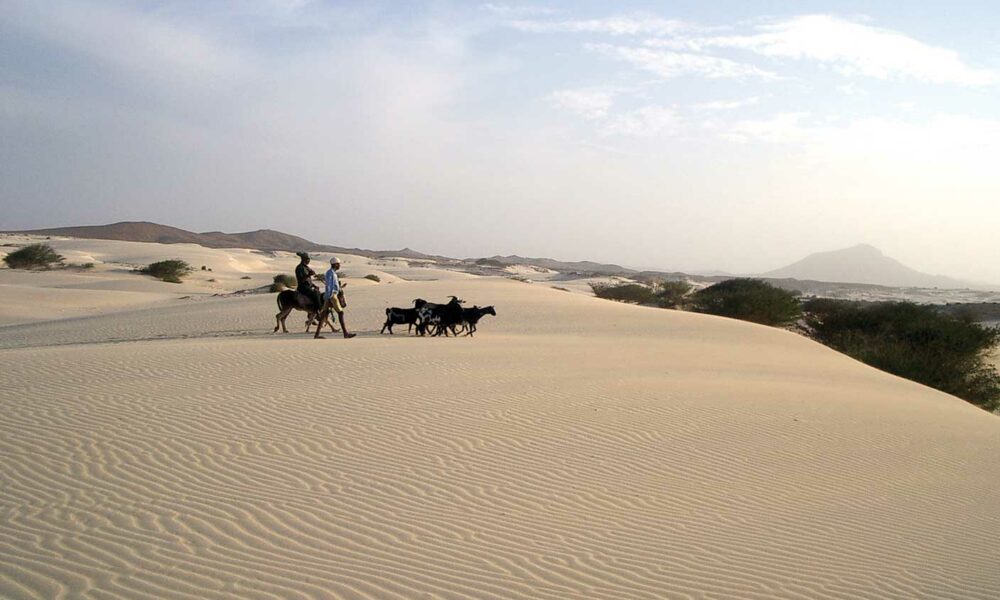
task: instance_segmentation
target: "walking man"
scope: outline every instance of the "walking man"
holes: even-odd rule
[[[320,319],[320,324],[331,309],[336,312],[345,339],[350,339],[357,335],[353,333],[349,333],[345,323],[344,314],[344,310],[346,303],[343,292],[343,287],[347,284],[341,284],[336,272],[340,269],[341,265],[339,259],[335,257],[331,257],[330,262],[330,268],[326,271],[325,278],[325,291],[323,296],[324,300],[323,310]],[[319,327],[314,337],[322,339]]]

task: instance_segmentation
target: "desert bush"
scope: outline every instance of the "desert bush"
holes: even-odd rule
[[[248,280],[252,279],[252,277],[247,275],[240,277],[241,280]]]
[[[906,302],[863,303],[817,299],[805,302],[806,324],[814,339],[874,367],[954,395],[989,411],[1000,411],[1000,374],[987,360],[987,354],[1000,340],[1000,330],[984,327],[968,319],[943,313],[935,307],[918,305]]]
[[[482,266],[485,266],[502,268],[506,266],[506,264],[500,261],[494,259],[486,258],[482,258],[475,261],[475,264]]]
[[[597,297],[622,302],[640,304],[650,304],[655,303],[656,299],[653,289],[644,285],[633,283],[612,284],[608,283],[590,283],[591,288]]]
[[[147,274],[166,282],[175,283],[181,283],[181,278],[191,273],[193,269],[189,264],[182,260],[176,259],[171,259],[152,263],[139,271],[143,273]]]
[[[724,281],[696,292],[691,298],[691,307],[693,311],[739,319],[767,325],[785,325],[797,320],[801,315],[801,307],[796,294],[779,288],[760,280],[748,278],[738,278]]]
[[[297,285],[297,281],[294,275],[284,274],[278,274],[273,277],[273,282],[270,288],[270,292],[279,292],[285,289],[295,289]]]
[[[379,283],[381,281],[379,276],[374,274],[369,274],[365,276],[365,280],[366,279]]]
[[[7,254],[4,258],[4,262],[12,269],[49,269],[54,265],[64,262],[64,257],[58,254],[47,244],[38,243],[29,245]]]
[[[674,308],[680,305],[692,288],[690,284],[684,281],[663,281],[655,285],[654,290],[654,294],[656,298],[656,303],[663,308]]]

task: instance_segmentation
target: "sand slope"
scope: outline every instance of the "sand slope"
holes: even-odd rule
[[[373,284],[349,278],[349,321],[361,336],[314,341],[300,333],[271,335],[274,295],[192,298],[74,318],[0,327],[0,516],[0,597],[239,598],[983,598],[1000,597],[1000,461],[1000,420],[954,398],[871,369],[791,333],[707,316],[627,306],[515,281],[469,277]],[[475,340],[378,336],[385,306],[453,294],[497,307],[498,317],[486,317]],[[301,312],[289,319],[290,330],[302,331]]]

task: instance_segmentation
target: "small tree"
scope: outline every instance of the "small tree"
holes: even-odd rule
[[[12,252],[4,257],[4,261],[11,269],[49,269],[55,264],[59,264],[64,261],[64,257],[56,253],[48,244],[39,243],[29,245]]]
[[[821,299],[805,302],[806,323],[816,340],[874,367],[954,395],[990,411],[1000,410],[1000,374],[987,360],[987,354],[1000,340],[1000,330],[984,327],[970,320],[944,313],[934,307],[904,302],[864,303]]]
[[[295,289],[297,285],[297,280],[293,275],[285,274],[278,274],[273,277],[273,282],[270,288],[270,292],[279,292],[285,289]]]
[[[141,273],[147,274],[166,282],[175,283],[181,283],[181,278],[193,272],[193,268],[189,264],[182,260],[176,259],[170,259],[153,263],[140,270]]]
[[[663,281],[656,285],[654,289],[657,304],[661,307],[666,308],[674,308],[680,305],[692,288],[690,284],[684,281],[675,280],[673,281]]]
[[[692,296],[692,307],[694,311],[744,320],[767,325],[783,325],[791,323],[801,316],[801,307],[796,294],[776,287],[758,279],[738,278],[724,281],[699,291]]]
[[[622,302],[640,304],[651,304],[656,301],[656,297],[652,289],[644,285],[633,283],[616,284],[602,283],[591,283],[591,288],[596,296],[600,298],[608,299]]]

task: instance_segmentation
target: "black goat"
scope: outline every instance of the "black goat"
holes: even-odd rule
[[[419,334],[420,330],[420,310],[427,302],[421,299],[418,299],[414,301],[414,308],[397,308],[399,307],[386,308],[386,320],[380,333],[384,333],[387,329],[391,336],[393,333],[392,329],[393,325],[397,325],[408,324],[408,333],[410,333],[413,327],[417,326]]]
[[[447,336],[448,329],[454,334],[458,325],[462,323],[462,305],[464,301],[452,295],[451,300],[445,304],[440,304],[425,302],[418,311],[420,322],[417,327],[418,334],[422,335],[429,332],[434,336],[438,336],[443,333]]]
[[[438,316],[437,330],[434,335],[439,336],[443,333],[447,338],[449,329],[457,337],[456,328],[463,323],[463,309],[461,305],[464,302],[453,295],[451,301],[441,307]]]
[[[467,329],[466,335],[473,336],[477,328],[478,321],[485,315],[491,315],[496,316],[495,308],[491,305],[486,307],[473,306],[472,308],[462,308],[463,324]]]

